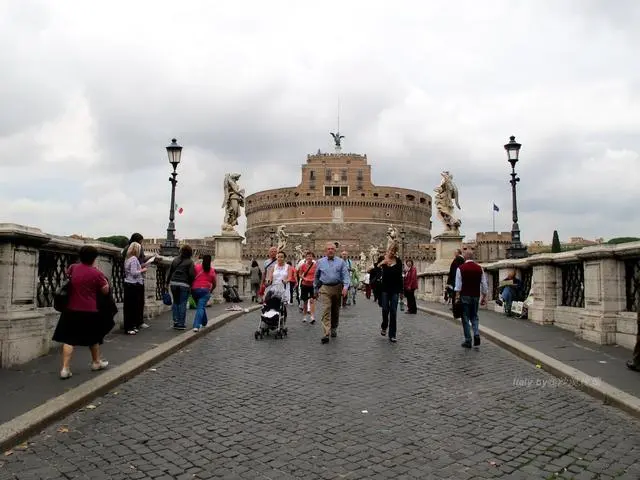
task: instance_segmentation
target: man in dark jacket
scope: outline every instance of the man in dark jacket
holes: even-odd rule
[[[455,252],[453,261],[451,262],[449,273],[445,290],[445,302],[453,298],[453,294],[455,282],[456,274],[458,269],[465,261],[461,250],[457,249]]]

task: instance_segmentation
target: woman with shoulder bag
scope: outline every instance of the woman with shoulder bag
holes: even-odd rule
[[[92,360],[91,371],[97,371],[102,370],[108,366],[108,362],[100,357],[99,345],[103,343],[104,337],[108,332],[105,323],[105,318],[99,307],[101,297],[109,294],[110,290],[108,282],[104,274],[94,266],[99,251],[93,246],[83,246],[79,251],[80,262],[69,267],[66,273],[69,279],[67,304],[61,315],[53,335],[53,340],[62,344],[62,368],[60,372],[60,379],[67,379],[71,377],[70,363],[75,346],[86,346],[90,348]]]

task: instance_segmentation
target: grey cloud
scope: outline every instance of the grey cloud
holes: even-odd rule
[[[337,102],[340,97],[345,150],[368,154],[376,184],[413,188],[432,194],[443,170],[451,170],[461,191],[465,235],[491,228],[491,202],[499,203],[498,228],[510,228],[509,166],[502,146],[512,133],[524,144],[519,165],[519,206],[524,239],[546,239],[559,222],[566,235],[604,236],[634,229],[631,188],[615,186],[616,169],[594,170],[592,159],[612,162],[608,150],[640,151],[638,124],[632,114],[640,91],[633,38],[638,36],[638,3],[633,1],[601,2],[583,0],[559,4],[522,1],[515,10],[510,2],[497,2],[489,6],[467,1],[462,17],[438,6],[407,2],[407,8],[389,11],[383,2],[366,12],[346,6],[335,19],[330,7],[295,6],[288,23],[262,4],[259,17],[227,7],[206,7],[206,3],[195,4],[203,13],[195,17],[188,7],[180,12],[193,26],[176,25],[176,40],[166,41],[171,15],[132,7],[126,25],[144,21],[158,25],[137,31],[104,27],[107,12],[80,5],[66,6],[42,2],[12,2],[12,10],[0,22],[0,40],[9,47],[0,51],[0,62],[8,67],[0,80],[0,146],[11,152],[2,163],[33,168],[13,168],[0,193],[11,221],[34,221],[72,233],[81,229],[102,234],[143,229],[148,237],[165,234],[168,203],[168,164],[164,148],[173,136],[184,146],[183,163],[179,168],[178,200],[187,210],[179,219],[179,233],[188,236],[214,233],[219,227],[222,173],[239,170],[246,192],[298,184],[307,153],[333,150],[329,133],[337,127]],[[85,136],[98,153],[98,163],[87,165],[75,150],[67,152],[54,140],[42,145],[36,137],[44,124],[59,121],[73,99],[85,98],[94,128],[79,132],[70,124],[59,131]],[[583,176],[596,174],[603,184],[594,186]],[[47,182],[48,189],[29,192],[37,181]],[[601,91],[612,98],[589,98],[589,92]],[[69,22],[76,7],[82,23]],[[54,152],[58,156],[55,165],[44,163]],[[629,178],[640,171],[629,162]],[[121,209],[131,209],[131,217],[124,220]],[[434,234],[442,229],[434,215]],[[92,37],[92,26],[102,32]]]

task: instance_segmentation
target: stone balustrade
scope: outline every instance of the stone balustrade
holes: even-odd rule
[[[574,332],[577,337],[600,344],[616,344],[628,348],[634,348],[637,325],[638,286],[640,282],[640,241],[616,245],[600,245],[563,253],[534,255],[525,259],[500,261],[484,265],[490,293],[490,300],[486,308],[502,311],[495,301],[498,297],[498,283],[513,271],[522,282],[524,297],[532,294],[533,302],[528,311],[528,320],[541,324],[550,324]],[[418,299],[443,303],[448,271],[443,270],[419,274]]]
[[[121,249],[101,242],[71,239],[47,234],[38,229],[14,224],[0,224],[0,369],[24,363],[50,351],[56,344],[51,338],[60,314],[53,309],[53,296],[64,278],[67,267],[77,261],[77,256],[81,246],[89,244],[94,246],[100,251],[96,264],[109,280],[114,298],[119,305],[119,312],[116,318],[116,329],[121,328],[124,272]],[[160,257],[145,273],[145,318],[149,319],[169,310],[161,301],[165,283],[165,275],[172,259]],[[242,299],[251,297],[248,273],[216,269],[220,279],[212,297],[214,303],[223,303],[222,275],[228,275],[230,285],[235,285]]]

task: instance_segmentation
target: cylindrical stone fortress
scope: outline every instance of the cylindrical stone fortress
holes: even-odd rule
[[[322,252],[327,242],[339,242],[341,250],[347,250],[351,258],[357,258],[361,252],[368,253],[372,245],[383,249],[386,245],[387,228],[392,224],[400,231],[405,230],[406,257],[422,257],[428,251],[419,247],[431,242],[431,196],[423,192],[396,187],[374,185],[371,180],[371,167],[367,162],[366,155],[336,153],[332,154],[319,153],[307,156],[307,163],[302,166],[302,179],[299,186],[267,190],[250,195],[246,198],[245,211],[247,220],[245,258],[264,258],[269,247],[274,240],[273,235],[278,226],[285,225],[288,235],[287,254],[293,254],[296,245],[301,245],[304,250],[310,249],[318,254]]]

